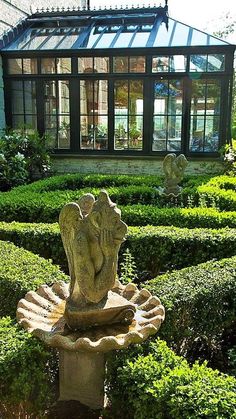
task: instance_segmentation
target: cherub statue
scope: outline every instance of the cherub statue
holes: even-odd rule
[[[167,195],[171,194],[176,195],[180,194],[181,190],[181,188],[178,184],[182,180],[184,172],[188,164],[187,160],[183,154],[180,154],[177,158],[175,153],[172,154],[168,154],[164,159],[163,164],[163,168],[165,175],[165,187],[163,191],[163,193]]]
[[[108,291],[112,289],[115,283],[117,271],[118,252],[121,244],[127,231],[127,226],[121,219],[121,212],[110,199],[106,191],[101,191],[96,202],[92,194],[83,195],[77,203],[72,202],[64,206],[59,217],[59,222],[63,244],[67,256],[71,281],[70,286],[70,294],[66,304],[66,312],[70,312],[85,309],[87,305],[93,303],[97,304],[107,297]]]

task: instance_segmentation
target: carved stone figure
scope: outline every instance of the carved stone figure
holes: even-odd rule
[[[135,307],[131,304],[127,305],[127,301],[121,297],[119,297],[110,291],[115,285],[117,271],[118,251],[127,231],[127,226],[121,219],[121,212],[110,199],[106,191],[101,191],[96,202],[93,195],[87,194],[81,197],[78,203],[70,203],[64,206],[60,214],[59,221],[63,243],[67,257],[71,281],[70,288],[70,295],[66,303],[65,316],[70,327],[75,329],[100,324],[105,324],[122,320],[122,315],[126,320],[134,318]]]
[[[165,156],[163,163],[163,168],[165,175],[165,187],[163,191],[162,192],[167,195],[171,194],[176,195],[180,194],[182,188],[177,184],[182,180],[184,172],[188,164],[188,162],[186,158],[183,154],[180,154],[177,158],[176,154],[172,153]]]

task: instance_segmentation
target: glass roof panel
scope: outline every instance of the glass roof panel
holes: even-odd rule
[[[40,46],[55,30],[55,28],[43,28],[36,31],[35,35],[34,35],[32,30],[32,35],[30,41],[25,44],[22,48],[24,50],[34,50],[40,48]]]
[[[86,48],[92,48],[96,41],[97,41],[101,34],[101,32],[98,33],[97,30],[97,28],[93,28],[89,35],[88,42],[87,40]]]
[[[122,32],[119,36],[116,42],[115,43],[114,48],[127,48],[131,39],[133,36],[133,32]]]
[[[109,33],[104,33],[101,38],[98,42],[96,46],[96,48],[109,48],[109,47],[111,43],[115,37],[116,36],[116,32],[113,32]]]
[[[168,46],[173,29],[174,23],[173,19],[169,19],[169,24],[168,31],[165,24],[165,23],[162,22],[157,33],[156,38],[153,45],[154,47],[163,46]]]
[[[43,48],[44,49],[53,49],[57,47],[58,43],[62,41],[62,40],[65,36],[71,29],[72,28],[59,28],[61,29],[57,29],[55,33],[52,34],[52,36],[49,36],[47,41],[44,43]]]
[[[62,39],[57,45],[56,49],[73,49],[73,47],[75,43],[78,39],[83,28],[73,28],[73,29],[66,34],[65,33],[64,40],[62,37]]]
[[[147,42],[150,35],[150,32],[137,32],[135,36],[131,46],[134,47],[145,47]]]
[[[24,45],[29,41],[32,35],[32,32],[36,33],[37,30],[36,29],[32,30],[31,28],[27,30],[18,38],[11,44],[5,49],[16,50],[21,50]]]
[[[173,35],[173,38],[171,42],[171,46],[187,45],[188,37],[190,28],[186,25],[183,24],[179,22],[177,22]]]
[[[194,46],[203,45],[207,45],[207,34],[202,32],[195,29],[194,28],[191,41],[191,45]]]

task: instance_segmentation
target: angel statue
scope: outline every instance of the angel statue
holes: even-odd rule
[[[68,321],[69,326],[74,325],[78,323],[89,322],[88,316],[94,320],[94,316],[98,315],[98,311],[105,307],[108,308],[108,293],[114,286],[116,280],[118,256],[118,251],[127,231],[127,226],[121,219],[121,212],[110,199],[106,191],[101,191],[96,202],[93,194],[86,194],[81,197],[77,203],[73,202],[66,205],[62,208],[59,218],[59,222],[63,244],[68,260],[70,279],[71,277],[69,297],[66,302],[65,317]]]
[[[182,180],[184,172],[188,164],[188,162],[186,158],[183,154],[180,154],[177,158],[175,153],[172,154],[167,154],[164,159],[163,164],[163,168],[165,175],[165,187],[163,191],[164,194],[169,195],[171,194],[176,195],[180,194],[182,188],[177,184]]]

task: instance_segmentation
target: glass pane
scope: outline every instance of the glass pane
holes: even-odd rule
[[[69,33],[71,34],[67,34],[62,41],[58,44],[56,48],[61,50],[61,49],[65,50],[66,49],[72,49],[74,45],[78,39],[80,35],[80,33],[83,28],[73,28],[72,32]]]
[[[220,86],[220,82],[215,80],[208,80],[207,82],[207,86],[206,93],[207,91],[206,109],[206,113],[209,114],[218,114],[219,116],[220,110]]]
[[[207,70],[207,55],[191,55],[190,58],[190,71],[193,72],[206,72]]]
[[[124,57],[114,57],[113,60],[113,72],[116,73],[127,73],[128,71],[128,57],[126,56],[122,56]]]
[[[108,145],[108,117],[106,116],[98,116],[95,121],[95,127],[94,131],[95,131],[94,135],[95,141],[95,149],[102,150],[107,149]]]
[[[12,111],[13,115],[15,113],[23,114],[24,112],[23,93],[23,82],[21,81],[12,81],[11,84],[11,95]]]
[[[132,80],[134,81],[130,81],[129,92],[129,113],[132,114],[141,114],[142,116],[143,110],[143,82],[139,80],[136,81]]]
[[[56,65],[55,58],[42,58],[41,61],[41,72],[44,74],[51,74],[56,73]]]
[[[191,116],[190,138],[190,151],[195,152],[203,152],[204,150],[204,125],[205,119],[203,116],[199,116],[195,115],[196,116]]]
[[[45,99],[45,113],[48,114],[52,114],[56,115],[57,111],[57,101],[56,86],[56,82],[54,81],[49,81],[45,83],[45,93],[44,91]]]
[[[56,59],[57,67],[57,72],[58,74],[71,73],[71,58],[58,58]]]
[[[109,58],[107,57],[94,57],[94,72],[103,73],[108,73],[109,71]]]
[[[93,28],[89,35],[89,37],[86,45],[86,49],[88,49],[92,48],[95,43],[100,36],[100,31],[98,34],[97,29],[97,27]]]
[[[37,59],[35,58],[25,58],[27,59],[23,59],[23,73],[26,74],[37,74]]]
[[[130,42],[133,36],[133,32],[123,32],[125,33],[120,33],[120,34],[117,39],[113,48],[124,48],[129,46],[129,42]]]
[[[169,71],[172,72],[185,72],[186,70],[186,57],[182,55],[173,55],[175,56],[170,56],[169,61]]]
[[[32,130],[37,130],[37,119],[36,115],[25,115],[25,123],[27,127],[28,128],[32,128]],[[28,130],[27,130],[28,132],[30,131]]]
[[[47,137],[47,143],[49,147],[53,148],[57,148],[57,128],[53,128],[53,129],[46,128],[45,131],[45,133]]]
[[[142,150],[143,138],[143,116],[131,115],[129,119],[129,149]]]
[[[133,73],[139,72],[137,73],[144,72],[145,72],[145,56],[134,56],[130,57],[130,72],[135,72]]]
[[[52,33],[55,29],[53,28],[42,28],[36,30],[36,37],[34,31],[31,32],[31,40],[21,49],[28,50],[33,50],[39,48],[40,48],[40,46]]]
[[[156,38],[153,45],[154,47],[169,46],[169,42],[171,37],[174,23],[173,19],[169,18],[168,21],[169,25],[167,30],[166,25],[163,21],[161,24],[159,28],[157,33]]]
[[[115,114],[119,115],[123,115],[128,113],[128,81],[126,80],[116,80],[114,84],[114,90],[115,110]]]
[[[58,81],[58,113],[68,113],[70,112],[69,93],[69,81],[67,80],[63,81]]]
[[[81,116],[80,119],[80,124],[81,134],[80,132],[81,139],[81,143],[80,145],[82,149],[93,149],[94,147],[94,131],[93,116]]]
[[[24,115],[13,115],[12,118],[12,128],[15,129],[20,129],[24,128]]]
[[[171,114],[168,118],[168,133],[167,150],[175,152],[176,151],[180,151],[181,149],[181,134],[182,116],[172,115]]]
[[[109,48],[109,47],[111,43],[115,37],[116,36],[116,32],[111,32],[113,33],[104,33],[99,41],[96,45],[96,48]]]
[[[48,129],[57,129],[57,116],[55,115],[46,115],[45,118],[45,127]]]
[[[93,68],[93,58],[91,57],[79,57],[78,60],[78,73],[93,73],[94,69]]]
[[[147,42],[150,35],[150,32],[137,32],[132,42],[132,48],[135,47],[145,47]]]
[[[217,152],[219,148],[219,117],[217,116],[207,116],[206,118],[205,133],[205,138],[204,151],[207,152]]]
[[[169,57],[167,56],[157,56],[152,58],[152,71],[153,73],[162,72],[168,72],[169,68]]]
[[[154,114],[167,114],[168,112],[168,91],[169,93],[168,81],[156,81],[154,85]]]
[[[118,150],[124,149],[128,149],[128,116],[122,116],[116,115],[115,118],[115,132],[114,130],[115,136],[115,149]]]
[[[212,55],[208,55],[208,59],[207,70],[209,72],[220,71],[224,71],[225,69],[225,56],[222,54],[210,54]]]
[[[192,82],[192,90],[191,109],[191,114],[197,114],[204,113],[205,111],[206,90],[206,81],[202,80],[197,80]]]
[[[61,115],[59,115],[58,118],[58,148],[63,149],[69,149],[70,147],[70,120],[69,116]]]
[[[170,80],[169,83],[169,93],[168,112],[170,114],[182,114],[182,90],[183,90],[182,86],[182,82],[179,80]]]
[[[187,45],[187,43],[189,31],[190,28],[186,25],[179,22],[177,22],[175,29],[173,38],[171,42],[171,46],[183,46]]]
[[[165,151],[166,149],[166,145],[167,125],[167,117],[165,116],[154,116],[154,126],[153,139],[152,150],[155,151]]]
[[[24,81],[24,91],[25,109],[25,113],[32,114],[36,114],[36,89],[35,82],[33,81]]]
[[[96,112],[96,110],[98,114],[107,114],[108,112],[108,81],[106,80],[98,80],[94,82],[94,102],[95,100],[94,107],[94,112]]]
[[[202,32],[199,30],[193,30],[192,38],[191,43],[192,46],[197,45],[203,46],[201,45],[207,45],[207,37],[208,35],[206,33]]]
[[[8,74],[22,74],[22,60],[20,58],[17,58],[13,59],[8,59]]]

